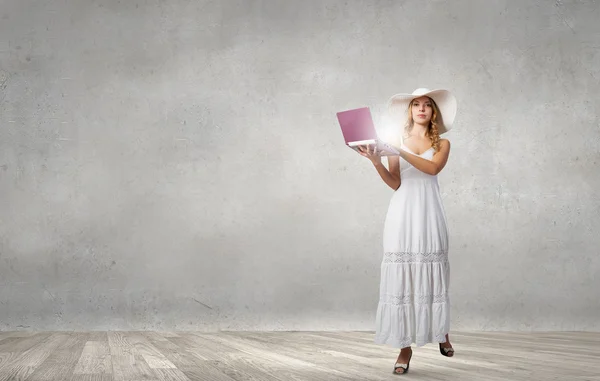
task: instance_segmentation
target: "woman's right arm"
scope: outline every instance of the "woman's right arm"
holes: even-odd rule
[[[399,156],[387,156],[389,166],[389,170],[383,165],[382,161],[374,161],[373,163],[377,171],[381,177],[384,182],[394,190],[396,190],[400,187],[401,183],[400,171]]]

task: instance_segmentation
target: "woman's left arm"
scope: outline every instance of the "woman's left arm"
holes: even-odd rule
[[[437,175],[446,165],[450,149],[450,142],[446,139],[440,139],[440,150],[433,155],[432,160],[429,160],[413,154],[407,151],[400,149],[400,156],[409,163],[421,171],[430,175]]]

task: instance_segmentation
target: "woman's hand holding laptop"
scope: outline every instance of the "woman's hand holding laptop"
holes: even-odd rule
[[[363,145],[357,146],[360,155],[366,157],[374,163],[380,163],[382,154],[381,156],[382,151],[381,150],[377,151],[377,146],[373,144],[371,145],[372,144],[368,145]]]

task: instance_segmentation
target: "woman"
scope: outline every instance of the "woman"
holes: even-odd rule
[[[384,254],[381,266],[380,298],[377,310],[375,343],[388,344],[401,350],[394,367],[394,374],[408,373],[412,352],[411,344],[415,343],[417,347],[437,341],[442,355],[449,357],[455,354],[448,337],[450,316],[449,291],[448,236],[447,222],[437,179],[438,174],[445,166],[450,152],[450,142],[446,139],[440,139],[440,135],[450,130],[456,114],[456,98],[447,90],[416,89],[412,94],[397,94],[389,100],[389,109],[396,118],[403,138],[392,143],[400,152],[399,156],[388,156],[389,171],[382,163],[380,153],[363,146],[360,150],[360,154],[371,160],[384,182],[394,190],[385,220],[383,238]]]

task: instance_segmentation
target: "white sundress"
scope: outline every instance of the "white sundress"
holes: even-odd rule
[[[383,240],[383,257],[381,265],[380,297],[377,309],[375,343],[390,345],[397,348],[409,347],[413,343],[419,346],[434,342],[442,343],[446,341],[445,335],[449,332],[450,318],[450,303],[448,294],[450,275],[450,268],[448,258],[448,233],[447,222],[438,183],[437,177],[424,173],[400,157],[401,184],[391,198],[384,225]],[[434,151],[433,147],[418,156],[430,160],[433,156]],[[403,146],[404,150],[411,152],[408,147]]]

